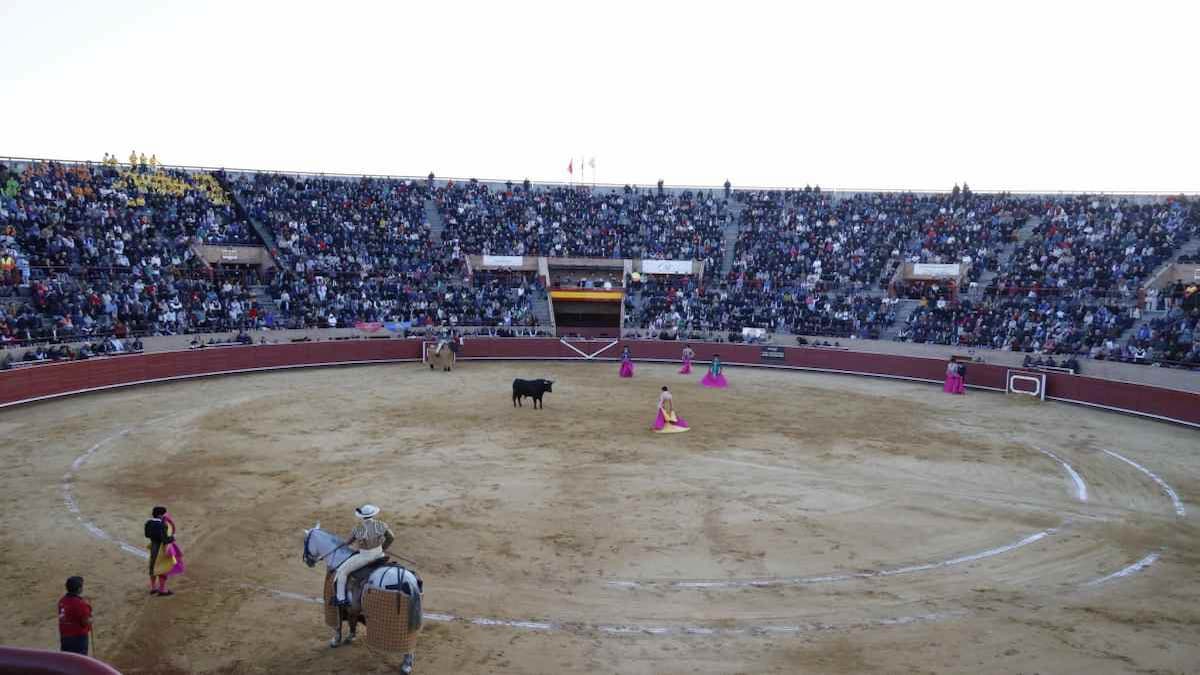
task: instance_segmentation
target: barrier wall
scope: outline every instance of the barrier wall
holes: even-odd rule
[[[378,340],[349,340],[227,347],[125,356],[34,366],[0,373],[0,406],[118,386],[200,376],[282,368],[391,362],[421,359],[421,340],[382,339]],[[706,361],[719,354],[724,363],[876,376],[942,383],[945,374],[945,359],[812,347],[768,347],[732,344],[691,343],[698,361]],[[1200,394],[1152,386],[1050,372],[1047,376],[1047,398],[1148,416],[1200,427]],[[682,344],[677,342],[625,340],[560,340],[549,338],[469,338],[459,356],[466,359],[530,360],[573,359],[615,360],[627,344],[636,360],[679,361]],[[967,378],[970,387],[1004,391],[1007,365],[969,364]]]
[[[121,675],[117,670],[98,660],[84,656],[68,653],[0,646],[0,673],[19,673],[23,675]]]

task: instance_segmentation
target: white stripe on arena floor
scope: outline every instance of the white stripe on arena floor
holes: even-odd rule
[[[485,617],[462,617],[447,613],[426,612],[424,618],[437,622],[448,622],[536,631],[559,631],[579,634],[598,633],[614,635],[665,636],[717,636],[795,634],[868,627],[878,627],[937,621],[969,615],[967,609],[948,612],[865,620],[840,624],[811,623],[780,625],[765,624],[734,627],[712,627],[689,624],[641,624],[566,622],[500,619]],[[668,585],[672,587],[700,589],[750,587],[829,582],[860,578],[884,577],[949,567],[1006,553],[1031,544],[1055,533],[1057,529],[1053,528],[1035,533],[1010,544],[943,561],[878,571],[816,577],[738,580],[658,582],[654,581],[609,581],[610,586],[633,588]],[[148,551],[113,536],[84,516],[72,492],[73,477],[93,455],[106,445],[138,429],[180,414],[175,413],[126,428],[96,443],[79,456],[64,475],[61,486],[64,504],[89,534],[98,539],[112,543],[126,553],[144,559],[148,558]],[[1161,553],[1153,552],[1140,560],[1109,575],[1087,582],[1083,586],[1094,586],[1143,571],[1159,559]],[[1171,499],[1177,515],[1184,515],[1183,506],[1173,489],[1148,469],[1114,452],[1105,450],[1108,454],[1133,466],[1156,482]],[[261,591],[282,599],[321,604],[322,599],[280,590],[242,584],[244,588]],[[1086,484],[1068,464],[1051,453],[1038,449],[1063,465],[1076,483],[1078,500],[1086,501]]]

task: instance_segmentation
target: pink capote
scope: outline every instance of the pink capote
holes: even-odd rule
[[[174,558],[176,564],[166,574],[167,577],[177,576],[185,572],[185,566],[181,550],[176,542],[173,541],[164,548],[166,553]],[[165,513],[163,519],[164,523],[168,524],[171,535],[174,536],[176,529],[174,521]]]
[[[659,408],[654,425],[654,429],[658,431],[662,430],[666,425],[666,418],[662,408]],[[674,422],[675,426],[683,428],[688,428],[688,425],[686,421],[677,415],[676,416],[676,421]]]
[[[943,389],[944,393],[959,394],[965,394],[964,379],[958,372],[955,364],[951,363],[947,367],[947,371]]]
[[[632,378],[634,375],[634,367],[632,361],[627,360],[623,360],[620,367],[619,376],[623,378]]]
[[[946,393],[955,393],[955,380],[957,377],[957,375],[953,373],[947,373],[944,383],[943,391]]]
[[[728,383],[723,373],[714,376],[709,370],[700,382],[703,386],[713,388],[728,388]]]
[[[692,368],[691,359],[688,358],[684,358],[682,368],[678,371],[680,375],[681,374],[689,374],[692,372]]]

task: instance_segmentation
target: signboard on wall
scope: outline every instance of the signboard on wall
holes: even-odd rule
[[[742,332],[743,338],[747,340],[757,339],[761,339],[765,338],[767,333],[766,329],[749,327],[743,327]]]
[[[760,359],[764,361],[782,361],[786,358],[786,354],[784,348],[780,346],[765,346],[761,348]]]
[[[523,265],[524,260],[523,256],[510,256],[488,255],[482,255],[482,265],[490,267],[518,267]]]
[[[912,273],[915,276],[932,277],[958,277],[960,274],[960,264],[942,264],[914,263]]]
[[[689,260],[643,260],[641,266],[642,273],[649,274],[659,274],[686,275],[692,273],[693,263]]]

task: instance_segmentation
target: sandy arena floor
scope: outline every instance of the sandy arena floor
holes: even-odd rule
[[[429,617],[417,651],[417,673],[1045,673],[1200,672],[1200,504],[1200,433],[1187,428],[1060,404],[1036,404],[986,392],[953,398],[932,385],[731,367],[729,391],[709,391],[667,366],[639,365],[635,380],[618,380],[616,364],[468,363],[450,375],[412,364],[266,373],[119,390],[1,411],[0,538],[0,634],[8,645],[56,646],[54,605],[67,575],[83,574],[96,609],[98,654],[127,673],[295,673],[395,672],[400,658],[371,652],[364,644],[330,651],[318,604],[322,573],[300,561],[302,530],[316,522],[348,533],[356,504],[375,502],[397,535],[396,551],[420,563]],[[155,503],[170,505],[190,568],[169,599],[147,597],[143,561],[121,545],[143,546],[142,523]],[[692,433],[661,437],[648,431],[660,385],[669,384]],[[510,383],[515,376],[555,378],[544,410],[511,408]]]

